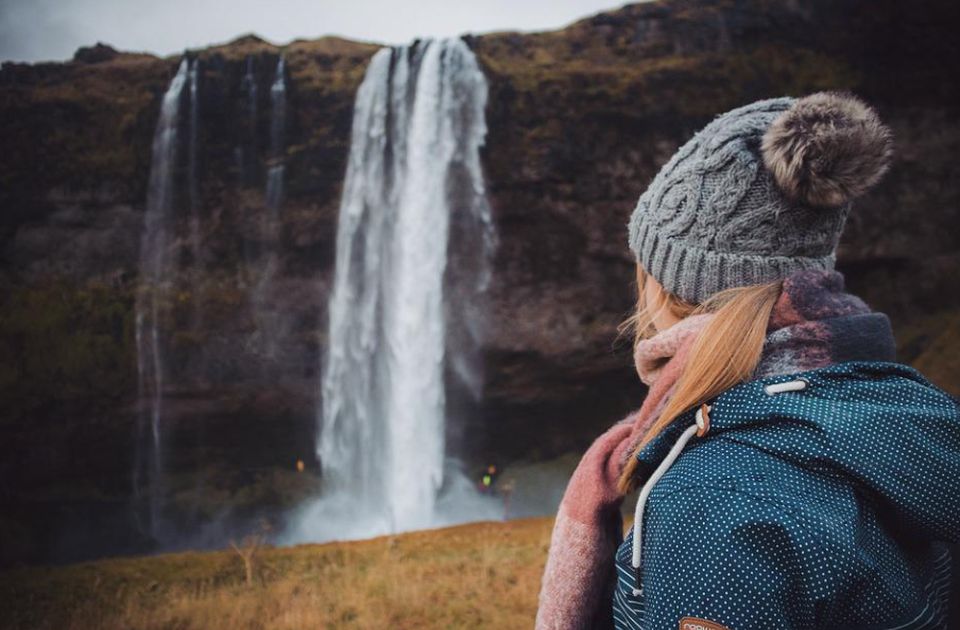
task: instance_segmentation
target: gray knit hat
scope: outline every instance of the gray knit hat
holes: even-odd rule
[[[798,269],[833,269],[836,248],[853,199],[875,184],[887,169],[892,152],[891,134],[872,109],[851,95],[819,93],[799,99],[786,97],[756,102],[719,116],[679,149],[640,197],[629,224],[629,243],[639,262],[667,291],[696,304],[722,289],[781,280]]]

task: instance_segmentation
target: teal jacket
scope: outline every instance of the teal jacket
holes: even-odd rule
[[[613,612],[615,627],[672,630],[827,628],[833,630],[947,628],[951,558],[946,543],[960,543],[960,405],[910,367],[888,362],[847,362],[811,371],[748,382],[727,390],[696,415],[692,410],[675,421],[637,455],[646,477],[658,477],[640,507],[638,546],[632,529],[617,552]],[[705,413],[710,427],[698,437],[696,423]]]

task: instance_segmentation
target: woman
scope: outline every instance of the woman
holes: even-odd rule
[[[946,628],[950,557],[942,542],[960,540],[960,411],[953,400],[910,367],[894,363],[894,343],[888,319],[843,290],[843,277],[833,270],[836,249],[852,200],[877,182],[887,169],[892,149],[891,135],[872,109],[849,95],[819,93],[799,99],[781,98],[757,102],[720,116],[679,149],[640,198],[629,225],[630,245],[637,258],[636,369],[650,390],[641,408],[610,429],[591,446],[572,477],[557,516],[540,597],[537,628],[626,628],[698,630],[770,628]],[[623,539],[619,510],[624,494],[640,487],[632,530]]]

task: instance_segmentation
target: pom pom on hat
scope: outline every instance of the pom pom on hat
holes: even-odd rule
[[[852,95],[822,92],[797,99],[790,108],[778,117],[764,134],[762,141],[762,153],[765,165],[788,198],[811,206],[834,207],[847,203],[876,184],[888,169],[893,150],[892,133],[880,120],[875,111]]]

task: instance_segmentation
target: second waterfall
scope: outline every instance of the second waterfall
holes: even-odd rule
[[[446,380],[452,372],[470,389],[477,386],[477,362],[467,355],[476,346],[479,327],[470,322],[487,282],[494,235],[478,154],[485,137],[486,81],[470,49],[461,39],[446,39],[380,50],[372,59],[356,98],[349,161],[339,215],[335,278],[329,308],[329,347],[323,363],[317,451],[322,468],[327,506],[341,505],[349,512],[351,531],[338,531],[337,538],[427,527],[438,523],[438,495],[458,486],[445,467]],[[448,270],[448,251],[467,266]]]

